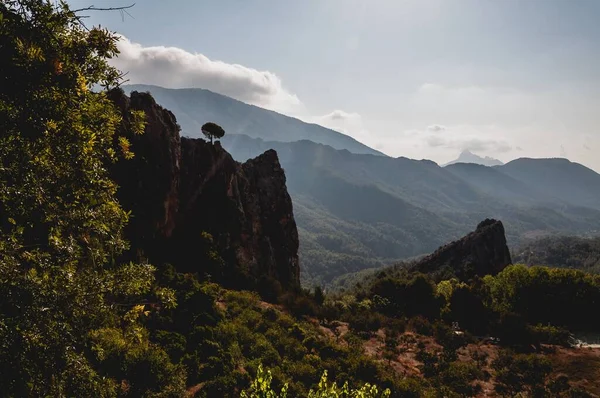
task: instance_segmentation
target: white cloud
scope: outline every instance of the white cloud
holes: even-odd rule
[[[493,126],[482,126],[460,125],[450,127],[439,125],[430,125],[424,130],[412,130],[407,134],[423,141],[428,146],[434,148],[443,148],[461,151],[466,150],[490,153],[504,153],[509,152],[514,148],[505,139],[500,138],[499,129]]]
[[[427,127],[427,130],[434,132],[438,132],[446,130],[446,126],[434,124]]]
[[[129,83],[151,84],[171,88],[203,88],[255,105],[300,118],[308,122],[319,124],[351,136],[361,141],[370,136],[364,126],[362,118],[358,113],[351,113],[340,110],[335,110],[323,116],[310,115],[298,97],[284,88],[281,79],[275,74],[269,71],[261,71],[241,65],[210,59],[202,54],[189,52],[177,47],[154,46],[146,47],[121,36],[118,46],[120,55],[112,61],[114,66],[127,73]]]
[[[560,156],[564,158],[567,158],[568,157],[567,152],[564,146],[565,145],[560,145]]]
[[[365,127],[361,115],[357,113],[346,112],[342,110],[335,110],[327,114],[311,119],[310,121],[343,133],[363,142],[366,139],[372,138],[369,132]]]
[[[232,64],[216,60],[212,60],[202,54],[197,53],[193,54],[177,47],[170,47],[158,46],[145,47],[140,44],[132,42],[123,36],[118,44],[120,54],[112,63],[121,70],[127,73],[131,83],[139,83],[152,84],[172,88],[188,88],[195,87],[204,88],[255,105],[282,112],[293,112],[303,106],[297,96],[285,89],[280,78],[270,71],[261,71],[237,64]]]

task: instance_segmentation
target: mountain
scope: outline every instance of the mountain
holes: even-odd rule
[[[150,94],[133,92],[129,99],[120,89],[110,92],[110,97],[123,114],[122,133],[126,135],[135,154],[133,159],[119,162],[113,167],[112,174],[119,187],[118,194],[119,201],[124,208],[133,212],[126,234],[131,243],[133,255],[142,255],[157,265],[171,263],[178,271],[212,275],[212,279],[231,286],[253,287],[264,278],[270,278],[289,290],[299,288],[298,234],[291,201],[286,186],[286,178],[275,151],[269,150],[242,164],[237,162],[217,142],[213,145],[201,139],[181,138],[174,115],[156,103]],[[134,135],[128,127],[130,110],[142,110],[146,115],[147,124],[143,135]]]
[[[226,135],[220,142],[238,160],[243,161],[269,149],[276,150],[287,177],[287,185],[294,204],[294,210],[300,237],[300,256],[304,281],[326,284],[342,274],[393,263],[403,259],[420,256],[466,234],[482,219],[491,218],[503,220],[509,245],[515,245],[526,237],[557,233],[594,233],[600,224],[600,211],[552,197],[532,183],[523,181],[502,171],[505,166],[489,167],[472,164],[459,164],[443,167],[428,161],[355,154],[308,141],[291,142],[268,142],[242,135]]]
[[[314,124],[307,123],[295,118],[287,116],[255,106],[203,89],[196,88],[182,89],[170,89],[149,85],[127,85],[122,88],[128,93],[132,91],[145,92],[150,92],[157,102],[174,113],[182,130],[182,135],[194,138],[202,137],[201,126],[205,123],[211,121],[221,125],[228,134],[243,134],[253,137],[273,141],[291,142],[305,139],[315,142],[325,144],[337,149],[345,149],[353,153],[385,156],[384,154],[369,147],[342,133]]]
[[[550,200],[561,201],[579,206],[588,207],[600,210],[600,174],[580,164],[561,158],[539,159],[521,158],[512,161],[499,168],[501,172],[524,183],[542,193]]]
[[[487,166],[498,166],[504,164],[500,160],[486,156],[487,157],[481,157],[467,150],[462,151],[457,159],[447,163],[442,166],[443,167],[459,163],[470,163],[482,165]]]
[[[501,167],[490,167],[472,163],[458,163],[446,166],[443,168],[456,176],[468,182],[482,192],[495,198],[517,205],[533,205],[537,203],[552,202],[539,188],[534,185],[526,183],[503,172]]]

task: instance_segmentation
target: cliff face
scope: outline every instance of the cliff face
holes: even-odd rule
[[[414,271],[426,273],[438,273],[451,272],[461,279],[467,279],[476,275],[480,276],[497,274],[508,265],[512,263],[509,250],[506,243],[504,227],[501,221],[486,219],[479,224],[475,230],[461,239],[441,247],[432,254],[424,258],[414,265]]]
[[[275,151],[269,151],[243,164],[236,162],[217,142],[213,145],[200,139],[180,138],[179,129],[173,114],[159,106],[149,94],[133,92],[130,99],[118,90],[110,96],[123,112],[126,126],[128,110],[143,110],[148,118],[144,135],[128,136],[135,159],[118,163],[114,170],[114,178],[120,186],[119,198],[124,208],[133,211],[127,233],[133,249],[157,263],[172,263],[179,271],[207,273],[217,278],[238,278],[256,280],[264,276],[274,278],[287,288],[299,286],[298,237],[291,199],[287,191],[285,175]],[[217,261],[208,253],[214,249],[221,255],[223,262]]]

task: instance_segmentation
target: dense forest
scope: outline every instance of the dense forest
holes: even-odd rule
[[[125,75],[108,64],[118,54],[116,33],[83,24],[86,10],[72,11],[66,4],[35,0],[7,0],[0,2],[0,368],[0,397],[451,397],[478,396],[589,397],[600,395],[600,352],[573,339],[573,333],[600,333],[600,319],[594,316],[600,304],[600,276],[578,270],[512,265],[490,275],[464,277],[465,272],[424,274],[398,267],[392,272],[380,272],[343,292],[329,293],[318,287],[308,290],[297,286],[298,269],[291,269],[286,280],[281,269],[267,269],[272,274],[255,277],[261,267],[231,271],[230,263],[251,256],[243,245],[237,258],[219,249],[222,237],[203,232],[188,264],[151,263],[141,247],[131,247],[142,238],[127,236],[127,226],[135,220],[136,208],[125,209],[117,198],[123,188],[110,176],[116,165],[147,164],[138,139],[151,131],[150,115],[141,110],[121,108],[112,101]],[[267,193],[259,178],[282,172],[271,164],[244,163],[237,182]],[[290,234],[292,260],[297,258],[297,233],[292,219],[282,219]],[[217,215],[225,206],[197,210]],[[276,203],[258,206],[254,208],[275,208]],[[253,242],[244,234],[242,242]]]

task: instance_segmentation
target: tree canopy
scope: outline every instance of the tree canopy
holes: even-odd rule
[[[224,129],[220,126],[217,124],[212,122],[208,122],[203,125],[201,129],[203,134],[208,138],[209,138],[211,143],[213,142],[213,139],[219,139],[223,137],[225,133]]]
[[[121,80],[121,73],[107,63],[117,52],[117,36],[104,29],[83,27],[79,16],[64,2],[57,4],[41,0],[8,0],[0,3],[0,222],[0,383],[7,396],[105,396],[115,389],[114,382],[100,374],[94,366],[114,341],[106,336],[118,336],[123,345],[143,341],[143,331],[134,326],[144,309],[137,304],[140,297],[149,293],[153,284],[153,267],[148,264],[119,264],[118,255],[128,246],[121,233],[129,215],[115,199],[116,185],[108,176],[107,166],[119,158],[129,159],[133,156],[126,138],[115,134],[122,117],[103,91],[93,92],[92,87],[116,87]],[[135,133],[142,133],[144,128],[143,114],[133,114]]]

